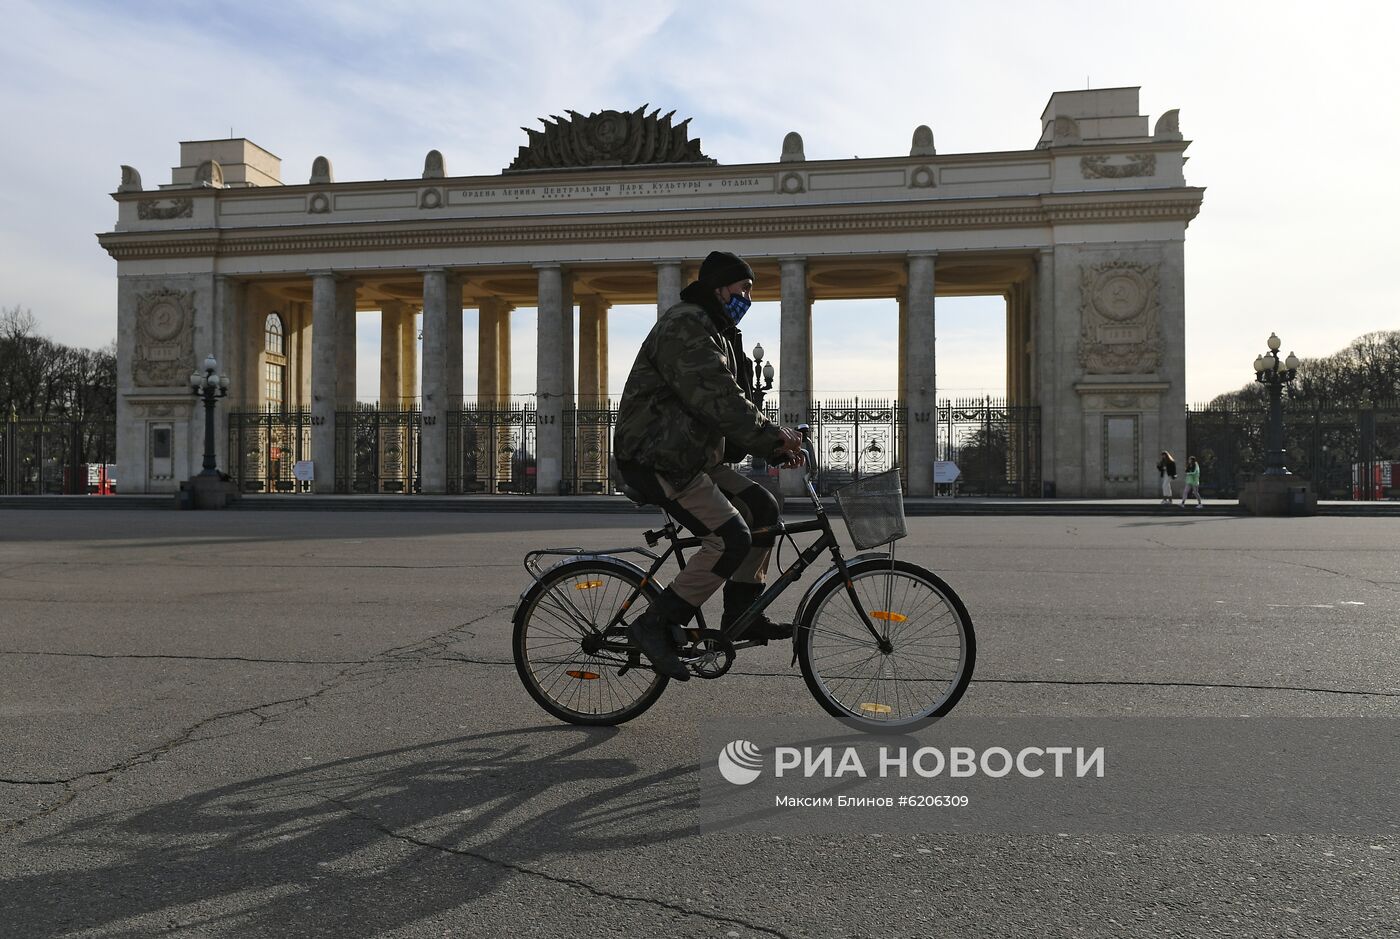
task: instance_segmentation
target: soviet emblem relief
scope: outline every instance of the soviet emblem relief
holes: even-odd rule
[[[136,339],[133,360],[133,381],[137,386],[158,387],[186,384],[193,360],[193,330],[194,292],[162,288],[137,294],[136,302]]]
[[[661,116],[658,108],[648,115],[644,105],[631,113],[608,110],[586,115],[570,110],[568,119],[556,116],[542,120],[543,132],[524,127],[529,143],[519,149],[518,156],[504,172],[612,166],[690,164],[713,165],[716,161],[704,155],[700,148],[700,140],[689,138],[689,118],[672,127],[673,111]]]
[[[1162,347],[1159,328],[1158,283],[1158,265],[1115,261],[1096,265],[1085,265],[1081,270],[1081,334],[1079,348],[1079,363],[1089,374],[1147,374],[1156,372],[1161,363]]]

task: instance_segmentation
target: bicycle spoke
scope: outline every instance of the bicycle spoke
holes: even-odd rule
[[[610,641],[622,641],[622,628],[607,629],[622,616],[622,603],[638,591],[638,581],[606,566],[574,567],[572,573],[565,572],[548,582],[528,610],[517,641],[528,685],[565,715],[603,719],[626,712],[654,692],[662,678],[648,668],[638,667],[619,674],[630,664],[628,654],[610,648],[587,652],[585,643],[598,641],[606,630]],[[649,604],[643,593],[628,612],[639,616]]]
[[[861,721],[876,723],[916,720],[934,712],[956,687],[964,665],[965,650],[962,619],[943,594],[928,581],[900,569],[873,568],[851,578],[857,604],[890,645],[891,652],[882,654],[847,592],[838,588],[827,593],[806,624],[806,664],[831,702]]]

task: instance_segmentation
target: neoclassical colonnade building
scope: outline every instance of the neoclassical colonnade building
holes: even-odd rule
[[[447,491],[447,414],[467,393],[484,402],[509,394],[510,310],[538,308],[536,491],[554,493],[564,471],[564,411],[607,396],[607,312],[611,304],[672,304],[704,254],[717,247],[749,258],[759,276],[755,299],[781,301],[779,409],[786,424],[802,420],[811,404],[811,304],[819,298],[884,298],[898,304],[899,397],[906,411],[902,452],[910,495],[932,492],[936,442],[936,317],[938,297],[997,294],[1006,299],[1008,402],[1040,408],[1040,472],[1060,496],[1141,496],[1154,494],[1156,452],[1185,444],[1183,249],[1185,229],[1199,209],[1204,190],[1184,184],[1184,141],[1173,110],[1161,115],[1150,133],[1134,87],[1054,93],[1042,113],[1040,138],[1027,150],[942,155],[928,127],[915,129],[908,155],[808,161],[798,134],[788,134],[774,163],[717,165],[670,115],[609,111],[551,119],[499,175],[449,176],[437,150],[414,178],[337,182],[327,159],[317,158],[306,181],[284,182],[279,159],[247,139],[184,142],[169,184],[147,191],[135,169],[123,166],[116,227],[98,240],[118,263],[118,464],[123,492],[170,492],[201,467],[204,417],[188,389],[189,375],[210,351],[230,376],[230,408],[308,410],[316,492],[332,490],[336,478],[335,413],[354,407],[356,311],[378,313],[383,333],[380,402],[421,395],[418,466],[423,493]],[[463,308],[477,309],[477,388],[463,389]],[[227,424],[220,424],[219,461],[226,465]]]

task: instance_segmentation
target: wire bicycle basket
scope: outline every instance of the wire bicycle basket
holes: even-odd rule
[[[904,514],[901,482],[897,467],[887,471],[864,477],[837,490],[835,495],[850,536],[857,549],[866,550],[906,537],[907,533]]]

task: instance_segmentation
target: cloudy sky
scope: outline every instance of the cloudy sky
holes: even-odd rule
[[[331,157],[338,180],[416,177],[427,149],[441,149],[450,174],[496,174],[525,139],[520,127],[543,115],[653,105],[690,118],[707,154],[726,164],[775,160],[785,132],[799,130],[809,159],[904,154],[915,125],[930,124],[940,153],[1032,148],[1046,100],[1056,90],[1137,85],[1149,120],[1174,107],[1189,140],[1187,182],[1207,187],[1204,207],[1187,232],[1187,393],[1194,402],[1242,385],[1270,330],[1301,356],[1330,354],[1367,331],[1400,328],[1394,267],[1400,254],[1400,132],[1396,40],[1400,3],[1180,2],[1168,5],[1090,2],[606,2],[526,0],[514,3],[91,2],[0,0],[7,39],[0,76],[0,307],[29,307],[47,335],[71,345],[99,346],[115,337],[115,266],[92,236],[113,226],[120,163],[136,166],[149,188],[167,180],[182,140],[244,135],[282,157],[283,179],[302,180],[318,153]],[[819,303],[814,313],[815,376],[819,394],[888,394],[893,385],[894,311],[885,304]],[[997,394],[1003,386],[1004,315],[999,299],[939,300],[939,394]],[[612,313],[612,384],[619,387],[654,310],[621,308]],[[516,314],[516,391],[528,390],[533,376],[531,315]],[[377,391],[374,317],[360,317],[362,397]],[[777,349],[777,304],[758,304],[745,323],[746,336]]]

